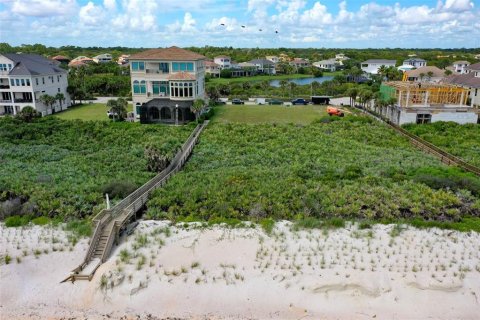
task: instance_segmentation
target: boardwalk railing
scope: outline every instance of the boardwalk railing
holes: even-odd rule
[[[196,127],[166,168],[150,180],[130,194],[110,209],[105,209],[98,213],[92,220],[95,225],[94,232],[90,242],[89,248],[82,263],[76,268],[72,270],[72,274],[63,281],[83,279],[91,280],[95,271],[101,263],[105,262],[111,251],[120,231],[130,219],[135,214],[143,207],[148,200],[150,194],[156,189],[164,185],[170,177],[180,170],[188,159],[202,131],[209,121],[208,120]],[[96,251],[101,250],[100,261],[86,274],[80,274],[93,259]],[[101,242],[101,236],[106,237],[105,242]]]

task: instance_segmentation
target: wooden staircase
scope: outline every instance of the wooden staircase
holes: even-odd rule
[[[89,244],[89,248],[83,261],[78,267],[73,270],[69,276],[61,282],[80,280],[91,280],[96,270],[101,264],[107,260],[115,243],[118,242],[119,233],[136,213],[143,208],[151,192],[165,184],[167,180],[182,168],[190,155],[202,131],[209,121],[205,121],[204,123],[197,126],[170,163],[168,167],[142,186],[133,192],[109,210],[103,210],[93,218],[95,229]]]

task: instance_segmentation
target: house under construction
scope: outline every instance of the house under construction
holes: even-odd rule
[[[467,105],[467,99],[469,93],[467,89],[447,84],[426,83],[412,82],[387,82],[381,85],[380,90],[383,101],[396,101],[382,110],[382,114],[396,124],[401,125],[407,123],[427,123],[439,121],[453,121],[461,124],[470,123],[477,123],[479,118],[479,110]]]

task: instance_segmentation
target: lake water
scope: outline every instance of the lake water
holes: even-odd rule
[[[320,83],[330,80],[331,80],[335,77],[332,76],[324,76],[320,77],[301,78],[297,79],[287,79],[288,82],[292,82],[297,84],[298,85],[308,85],[315,81],[319,82]],[[274,87],[280,87],[280,81],[282,80],[272,80],[271,82],[270,80],[270,85]]]

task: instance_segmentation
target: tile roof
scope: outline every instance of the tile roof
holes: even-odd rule
[[[438,68],[439,67],[431,66],[426,66],[413,70],[407,71],[408,78],[409,77],[419,77],[422,72],[426,78],[428,72],[432,72],[433,73],[433,77],[444,77],[445,75],[445,71]]]
[[[58,55],[53,57],[50,59],[55,60],[66,60],[70,61],[70,59],[66,57],[61,55]]]
[[[167,78],[169,80],[194,80],[196,79],[194,75],[186,72],[177,72],[179,73],[174,73],[169,75]]]
[[[266,59],[254,59],[247,62],[254,64],[255,65],[273,65],[275,64],[271,61]]]
[[[206,60],[204,63],[206,67],[215,67],[218,66],[216,67],[220,66],[216,63],[212,61]]]
[[[152,49],[141,52],[131,55],[130,60],[140,59],[138,60],[147,59],[172,60],[182,61],[201,60],[205,59],[204,56],[194,52],[173,46],[174,47],[166,48]]]
[[[52,61],[42,56],[34,54],[14,54],[4,53],[3,56],[11,60],[14,64],[13,68],[10,70],[9,75],[32,75],[53,74],[66,73],[67,71],[59,67]]]
[[[480,62],[477,63],[469,65],[471,66],[466,67],[467,70],[471,70],[480,71]]]
[[[470,62],[466,61],[456,61],[452,63],[453,65],[460,64],[465,64],[470,65]]]
[[[475,77],[475,72],[471,72],[466,74],[452,75],[448,77],[444,80],[445,83],[454,84],[468,87],[473,88],[480,88],[480,79],[479,77]]]

